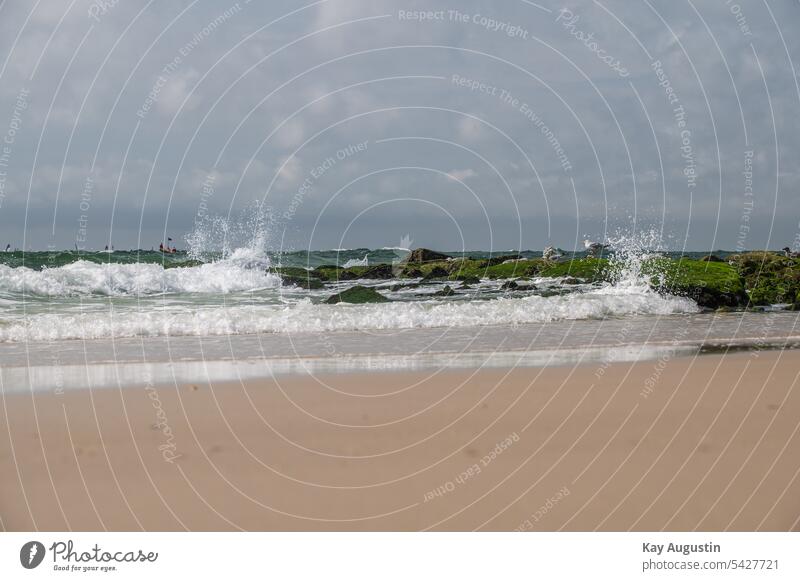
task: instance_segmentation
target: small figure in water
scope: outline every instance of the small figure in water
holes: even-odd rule
[[[5,252],[10,252],[11,250],[11,246],[12,245],[8,244],[5,250]]]

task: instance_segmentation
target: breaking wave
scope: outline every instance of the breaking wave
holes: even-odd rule
[[[251,291],[279,286],[281,281],[277,276],[266,272],[269,262],[263,255],[249,249],[238,249],[228,258],[215,262],[188,267],[164,268],[161,264],[145,263],[98,263],[82,260],[60,267],[35,270],[25,267],[14,268],[0,264],[0,296],[24,295],[44,297],[107,296],[135,296],[165,293],[202,293],[225,294],[233,292]]]
[[[487,301],[427,302],[399,302],[370,305],[337,305],[315,304],[306,298],[293,305],[263,305],[224,307],[198,307],[191,310],[163,308],[78,314],[38,314],[0,327],[0,341],[83,339],[168,335],[175,336],[196,336],[271,333],[310,333],[335,331],[477,326],[489,324],[508,325],[582,319],[594,319],[630,315],[666,315],[698,312],[697,304],[686,298],[660,295],[654,292],[627,292],[608,285],[590,292],[548,297],[501,298]]]

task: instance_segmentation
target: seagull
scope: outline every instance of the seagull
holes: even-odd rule
[[[543,258],[548,261],[558,261],[564,255],[560,251],[552,246],[547,246],[543,252]]]
[[[600,253],[606,248],[603,244],[597,242],[593,242],[589,240],[584,240],[584,245],[586,249],[590,256],[595,257]]]

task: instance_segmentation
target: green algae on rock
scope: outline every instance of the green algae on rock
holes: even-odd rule
[[[342,302],[355,304],[376,303],[384,303],[390,300],[372,288],[356,285],[337,294],[333,295],[325,301],[328,304],[336,304]]]

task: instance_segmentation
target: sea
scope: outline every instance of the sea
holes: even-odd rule
[[[260,247],[246,246],[221,252],[164,254],[152,250],[0,252],[0,378],[4,389],[55,388],[73,385],[126,383],[141,377],[145,370],[152,381],[227,379],[279,373],[444,367],[564,364],[589,361],[636,360],[722,349],[755,349],[788,347],[798,341],[798,314],[775,309],[764,312],[705,313],[689,298],[655,292],[638,271],[647,251],[617,251],[621,274],[612,284],[532,277],[524,290],[504,288],[504,280],[486,280],[463,286],[451,283],[455,294],[439,296],[445,282],[402,279],[342,281],[312,291],[284,284],[273,267],[288,266],[310,269],[323,264],[354,265],[400,264],[409,251],[403,248],[357,248],[272,253]],[[391,302],[365,305],[326,304],[326,298],[354,284],[376,287]],[[487,258],[506,255],[539,258],[541,251],[446,251],[453,257]],[[698,258],[709,253],[660,253],[676,257]],[[561,260],[584,257],[585,252],[565,253]],[[731,252],[716,251],[722,259]]]

